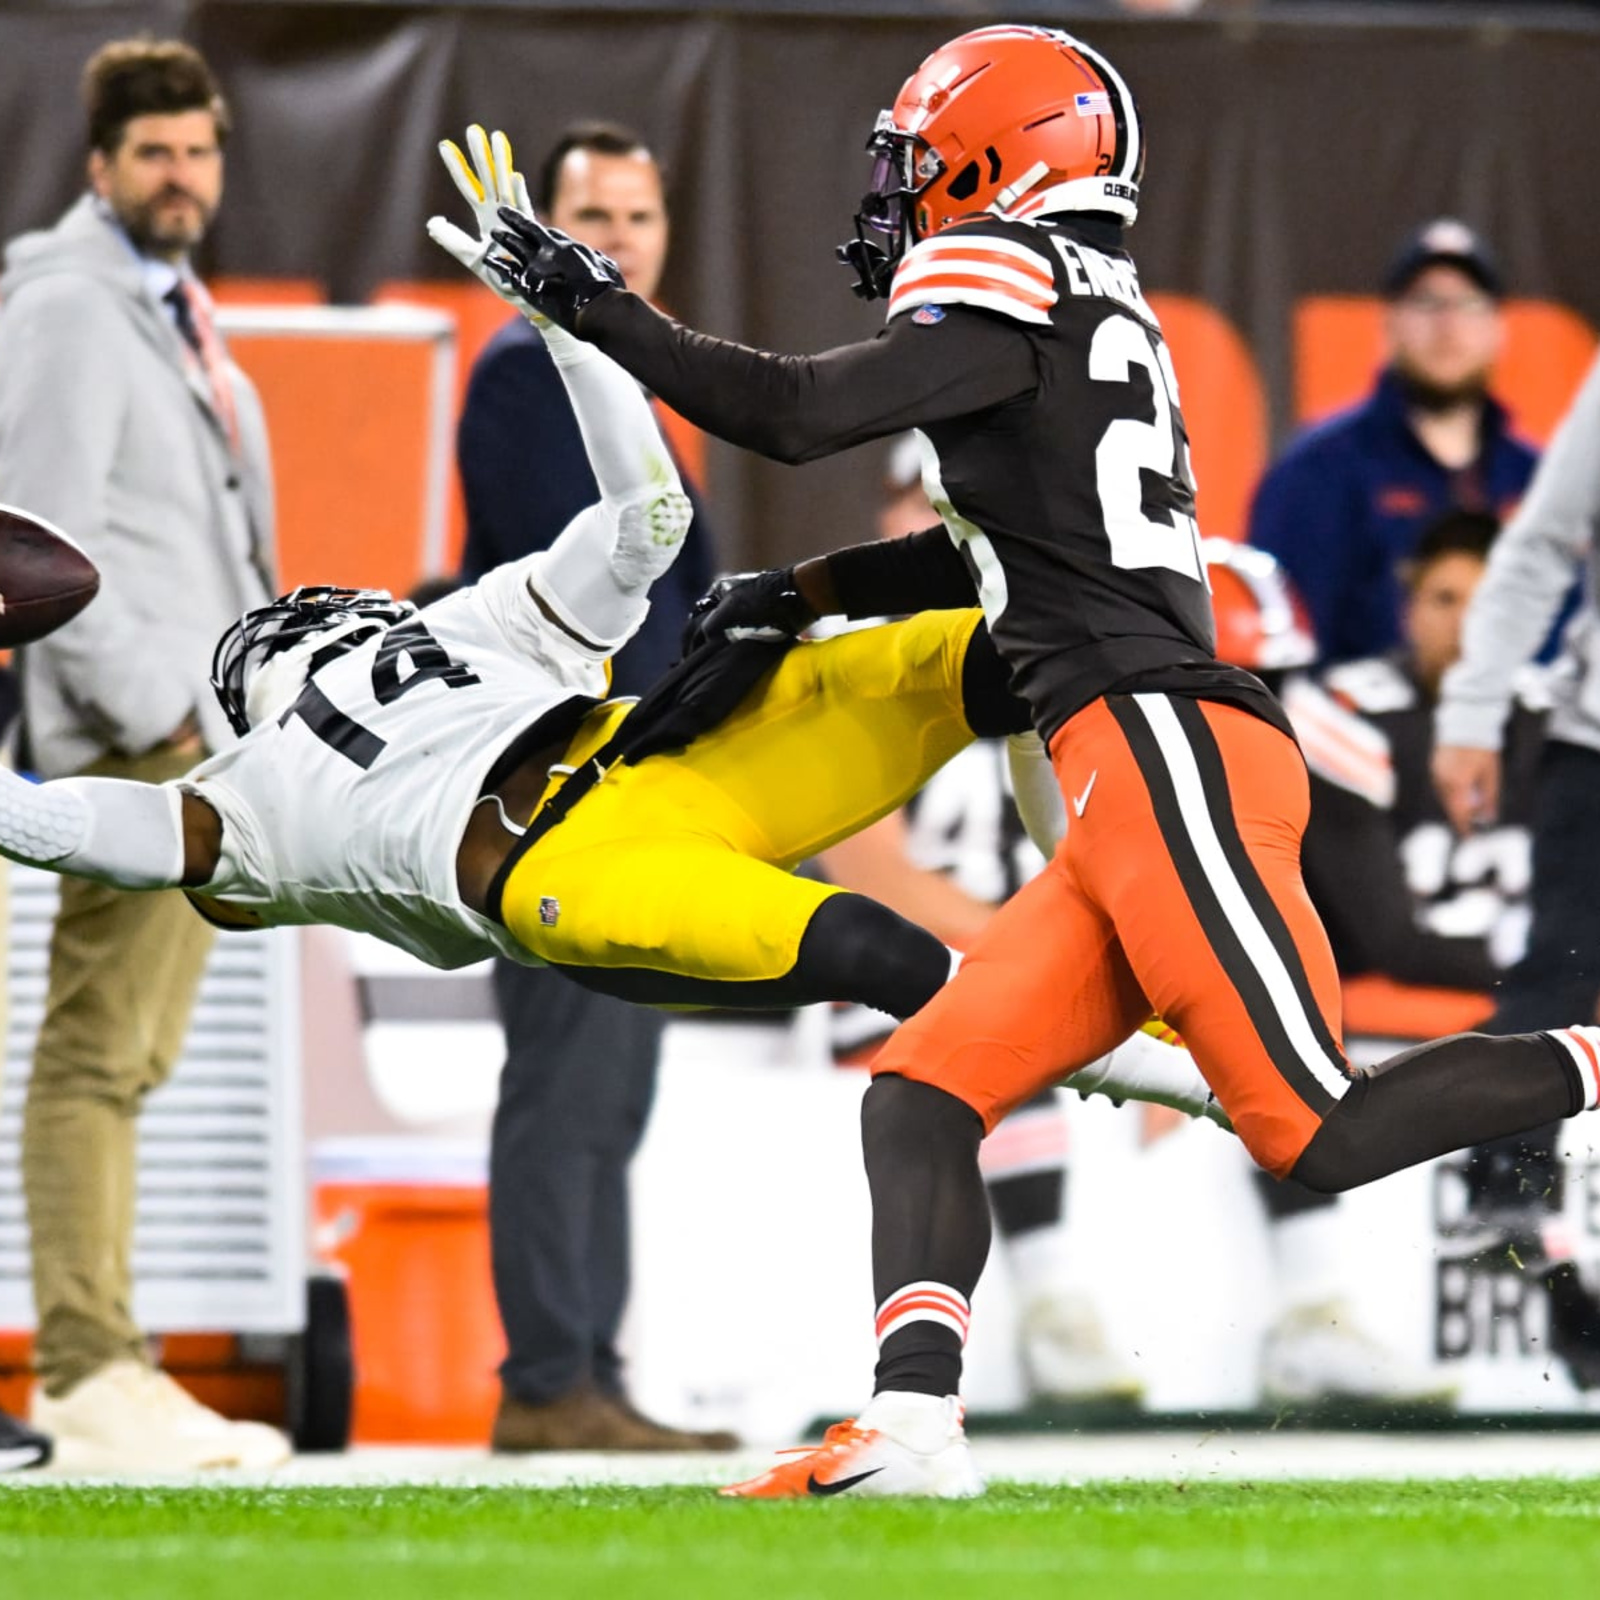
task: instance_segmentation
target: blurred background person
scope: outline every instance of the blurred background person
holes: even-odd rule
[[[1518,501],[1534,468],[1535,451],[1511,433],[1505,408],[1489,392],[1491,373],[1504,341],[1502,274],[1484,241],[1464,223],[1445,217],[1422,226],[1401,248],[1384,278],[1386,361],[1371,395],[1358,405],[1301,432],[1263,477],[1251,507],[1248,538],[1279,560],[1308,608],[1323,659],[1328,665],[1383,653],[1399,644],[1401,595],[1398,565],[1412,554],[1420,532],[1446,510],[1461,509],[1503,516]]]
[[[1091,1289],[1074,1274],[1066,1224],[1069,1128],[1060,1090],[1051,1088],[1011,1114],[983,1143],[980,1160],[1018,1316],[1018,1354],[1030,1401],[1136,1403],[1145,1387],[1128,1364],[1111,1348]],[[1029,839],[1014,801],[1004,740],[980,738],[952,759],[909,805],[827,851],[820,862],[828,881],[871,895],[958,950],[967,948],[997,907],[1046,864]],[[886,459],[878,537],[898,538],[938,522],[922,487],[920,453],[914,435],[896,440]],[[844,1065],[864,1064],[895,1026],[893,1019],[861,1006],[838,1006],[829,1015],[834,1059]]]
[[[255,390],[229,359],[190,261],[221,201],[228,111],[208,64],[186,44],[142,38],[105,45],[84,69],[89,189],[53,227],[11,241],[0,286],[0,475],[5,497],[60,526],[93,556],[103,576],[99,597],[76,621],[24,652],[24,763],[46,777],[83,773],[156,782],[175,777],[233,737],[208,685],[214,641],[240,611],[271,599],[273,512],[266,436]],[[37,1317],[34,1422],[55,1437],[60,1464],[131,1470],[271,1465],[288,1455],[287,1440],[262,1424],[233,1423],[199,1404],[152,1364],[131,1312],[138,1113],[146,1095],[167,1078],[180,1053],[212,935],[179,894],[134,895],[78,880],[64,884],[51,944],[49,989],[24,1111],[23,1160]]]
[[[1596,825],[1595,796],[1600,789],[1600,625],[1593,554],[1600,509],[1600,361],[1596,359],[1554,438],[1519,510],[1501,533],[1463,621],[1460,658],[1443,677],[1434,724],[1433,775],[1444,811],[1467,847],[1511,814],[1517,798],[1514,706],[1517,683],[1536,654],[1576,574],[1583,577],[1582,601],[1565,632],[1563,658],[1554,674],[1547,737],[1539,759],[1532,815],[1531,918],[1525,952],[1501,980],[1484,1032],[1509,1033],[1565,1007],[1563,1014],[1594,1016],[1600,993],[1600,829]],[[1552,1332],[1582,1387],[1600,1387],[1600,1313],[1577,1272],[1561,1217],[1564,1168],[1556,1152],[1558,1129],[1551,1126],[1480,1148],[1468,1173],[1476,1213],[1551,1289]]]
[[[1453,833],[1432,782],[1433,719],[1442,677],[1459,655],[1462,616],[1481,579],[1499,524],[1487,514],[1454,511],[1425,529],[1412,556],[1403,563],[1402,643],[1384,654],[1338,665],[1287,695],[1312,775],[1312,811],[1302,855],[1307,885],[1328,930],[1342,977],[1386,980],[1371,1001],[1346,1008],[1347,1031],[1381,1036],[1426,1038],[1479,1025],[1494,1007],[1489,992],[1521,950],[1526,933],[1532,791],[1547,699],[1546,675],[1533,668],[1518,688],[1507,733],[1507,786],[1497,824],[1464,840]],[[1448,1007],[1434,1027],[1419,1011],[1423,1004]],[[1455,1000],[1411,993],[1418,988],[1454,992]]]
[[[1522,955],[1528,936],[1533,821],[1551,675],[1530,661],[1514,681],[1504,734],[1499,801],[1495,817],[1462,836],[1453,829],[1431,777],[1435,718],[1442,679],[1460,655],[1462,620],[1485,571],[1500,525],[1485,514],[1455,512],[1426,528],[1403,570],[1402,646],[1384,655],[1334,667],[1315,684],[1294,684],[1285,697],[1311,771],[1311,818],[1302,849],[1307,888],[1325,922],[1344,984],[1346,1035],[1419,1040],[1466,1029],[1500,1030],[1496,1012],[1508,1002],[1502,978]],[[1566,1167],[1555,1154],[1553,1129],[1471,1151],[1466,1168],[1471,1223],[1465,1237],[1502,1260],[1509,1240],[1521,1268],[1549,1293],[1551,1347],[1580,1389],[1600,1385],[1600,1311],[1564,1252],[1553,1258],[1542,1240],[1562,1203]]]
[[[640,1415],[628,1399],[617,1341],[630,1281],[629,1168],[645,1129],[655,1090],[665,1014],[590,991],[549,970],[496,960],[493,989],[508,1048],[490,1138],[490,1235],[494,1288],[508,1344],[490,1445],[497,1451],[732,1449],[733,1435],[668,1428]],[[461,577],[470,583],[501,563],[549,546],[576,513],[599,499],[598,488],[563,384],[540,336],[517,316],[493,337],[473,369],[458,431],[458,459],[468,515]],[[657,293],[669,242],[662,169],[639,136],[615,124],[586,121],[560,135],[536,175],[532,198],[543,219],[615,260],[630,289],[650,299]],[[614,658],[613,694],[640,694],[677,659],[679,635],[691,605],[711,582],[715,563],[684,424],[661,417],[696,512],[678,559],[652,590],[650,610],[638,633]]]

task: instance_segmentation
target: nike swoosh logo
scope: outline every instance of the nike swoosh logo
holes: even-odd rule
[[[1082,793],[1073,799],[1073,804],[1075,815],[1081,818],[1083,814],[1097,779],[1098,773],[1097,769],[1092,774]]]
[[[809,1495],[825,1497],[839,1494],[857,1485],[885,1469],[875,1468],[856,1475],[824,1483],[817,1480],[814,1474],[808,1475],[807,1490]]]

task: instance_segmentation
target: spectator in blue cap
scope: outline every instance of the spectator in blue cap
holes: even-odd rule
[[[1534,449],[1511,434],[1505,409],[1489,392],[1490,376],[1504,339],[1502,273],[1482,237],[1457,219],[1428,222],[1404,242],[1384,277],[1386,362],[1366,400],[1298,434],[1258,487],[1251,513],[1249,540],[1278,557],[1307,605],[1328,664],[1381,654],[1399,644],[1402,589],[1398,573],[1424,528],[1452,509],[1506,516],[1521,497],[1537,461]]]

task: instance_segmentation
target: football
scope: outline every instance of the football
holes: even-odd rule
[[[46,522],[16,508],[0,505],[0,649],[18,646],[40,639],[80,613],[97,594],[101,577],[94,563],[69,538]]]

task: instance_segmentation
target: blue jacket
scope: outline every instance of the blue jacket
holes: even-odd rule
[[[457,447],[468,521],[460,575],[470,583],[497,565],[549,546],[576,513],[599,500],[599,492],[563,382],[535,329],[519,317],[494,335],[474,365],[459,425]],[[614,658],[612,688],[616,694],[639,695],[679,658],[678,641],[689,608],[711,583],[717,568],[710,535],[695,486],[684,481],[696,512],[676,562],[653,586],[650,610],[638,633]]]
[[[1483,510],[1505,517],[1521,497],[1537,460],[1535,450],[1510,434],[1505,409],[1491,399],[1486,405],[1482,453],[1474,466],[1456,473],[1440,465],[1411,430],[1402,388],[1393,374],[1385,370],[1369,399],[1299,434],[1259,484],[1251,510],[1249,540],[1280,560],[1310,611],[1325,664],[1382,654],[1399,645],[1402,592],[1396,567],[1411,553],[1421,532],[1440,515],[1455,508]]]

